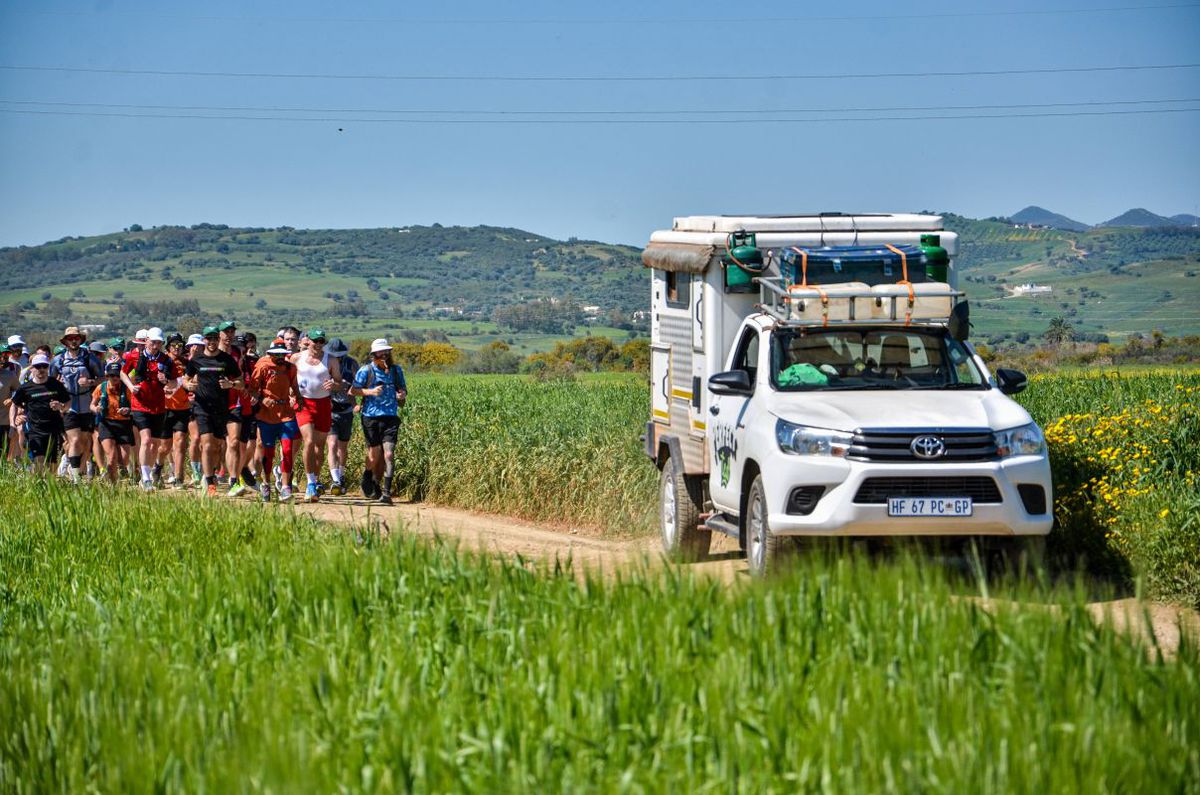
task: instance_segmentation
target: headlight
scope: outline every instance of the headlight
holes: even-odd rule
[[[1043,433],[1035,423],[994,433],[995,443],[998,449],[998,454],[1002,457],[1021,455],[1041,455],[1046,453],[1047,449]]]
[[[776,425],[776,438],[782,452],[799,455],[846,456],[852,436],[847,433],[814,428],[795,424],[779,419]]]

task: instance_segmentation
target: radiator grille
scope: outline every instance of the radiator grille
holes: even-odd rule
[[[993,433],[987,429],[863,429],[854,434],[846,457],[853,460],[892,463],[957,463],[995,460],[998,456]],[[922,459],[913,454],[911,447],[913,440],[920,436],[934,436],[945,444],[945,454],[935,459]]]

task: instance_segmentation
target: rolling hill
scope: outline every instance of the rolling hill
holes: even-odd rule
[[[1078,232],[1089,230],[1089,225],[1040,207],[1031,205],[1012,215],[1010,219],[1016,223],[1033,225]]]
[[[1175,219],[1155,214],[1143,208],[1134,208],[1097,226],[1104,227],[1170,227],[1180,225]]]
[[[347,338],[441,336],[466,349],[504,338],[521,354],[543,349],[568,336],[592,332],[621,338],[636,331],[631,315],[648,304],[647,276],[635,247],[574,239],[562,241],[513,228],[420,226],[353,230],[262,229],[200,224],[192,227],[139,228],[88,238],[65,238],[39,246],[0,249],[0,333],[22,332],[38,339],[54,338],[67,322],[105,325],[104,335],[126,334],[150,322],[173,328],[196,327],[213,318],[231,316],[262,334],[287,323],[316,324]],[[1084,334],[1117,337],[1158,328],[1170,334],[1200,333],[1200,230],[1178,224],[1163,228],[1101,227],[1082,232],[1020,228],[1004,221],[982,221],[943,212],[948,227],[961,235],[956,266],[973,304],[976,337],[1000,344],[1040,336],[1053,316],[1064,315]],[[561,330],[496,325],[522,303],[554,299],[580,318]],[[1050,296],[1012,298],[1010,288],[1029,281],[1053,287]],[[580,307],[598,307],[585,316]]]

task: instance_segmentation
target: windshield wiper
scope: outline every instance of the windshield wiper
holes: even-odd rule
[[[988,387],[983,384],[957,383],[953,384],[933,385],[923,385],[910,388],[917,390],[952,390],[967,389],[974,390],[985,389]]]

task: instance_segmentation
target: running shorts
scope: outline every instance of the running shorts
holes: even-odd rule
[[[249,443],[254,441],[257,429],[257,421],[253,415],[243,415],[239,418],[240,422],[238,437],[239,442],[244,443]]]
[[[269,423],[261,421],[257,423],[260,441],[264,448],[273,448],[279,439],[284,438],[295,440],[300,437],[299,427],[293,418],[280,423]]]
[[[145,430],[149,430],[152,438],[157,439],[163,439],[170,438],[170,434],[165,427],[165,421],[166,417],[165,413],[161,413],[157,414],[139,411],[133,411],[132,416],[133,424],[140,431]]]
[[[104,418],[98,424],[98,434],[101,441],[112,439],[119,445],[132,446],[134,442],[133,423],[129,420],[115,420]]]
[[[187,434],[189,431],[189,423],[191,419],[191,409],[185,409],[181,410],[167,410],[164,422],[164,429],[168,437],[178,434]]]
[[[332,425],[332,400],[328,397],[322,398],[303,398],[303,407],[296,412],[296,421],[298,426],[313,425],[318,432],[328,433]]]
[[[229,413],[227,408],[201,407],[198,403],[193,410],[193,417],[197,424],[198,432],[201,436],[206,435],[211,435],[218,439],[226,439]]]
[[[372,417],[362,416],[362,427],[367,447],[379,447],[386,443],[396,444],[398,431],[400,420],[398,416],[390,416]]]
[[[332,414],[332,418],[331,433],[335,434],[337,439],[341,442],[348,443],[352,438],[354,414],[353,409],[345,411],[337,411]]]
[[[95,425],[95,416],[92,412],[84,413],[68,412],[63,419],[65,431],[74,430],[78,430],[87,433],[93,432]]]
[[[31,426],[26,429],[26,449],[30,460],[43,457],[49,460],[56,460],[59,455],[60,437],[62,431],[61,427]]]

